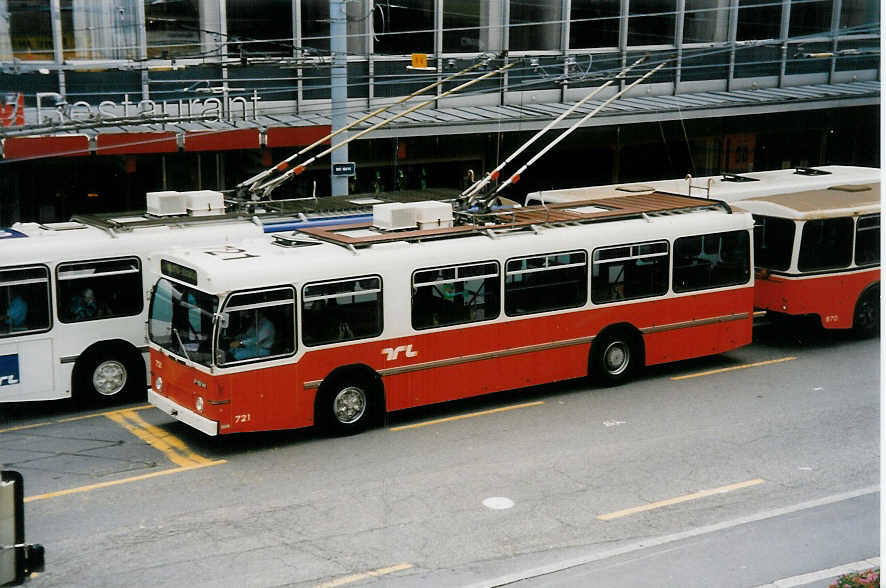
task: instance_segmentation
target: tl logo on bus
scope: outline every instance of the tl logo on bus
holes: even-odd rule
[[[4,355],[0,356],[0,387],[12,385],[16,385],[20,383],[20,374],[18,356],[17,354],[13,354],[9,355]]]
[[[413,351],[411,344],[407,345],[401,345],[394,348],[385,348],[380,352],[386,356],[387,361],[395,361],[399,356],[401,352],[404,352],[405,357],[410,358],[417,356],[419,352]]]

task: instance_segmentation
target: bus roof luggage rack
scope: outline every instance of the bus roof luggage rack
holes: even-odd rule
[[[551,227],[639,218],[650,218],[663,213],[671,213],[719,209],[731,214],[732,209],[723,201],[653,192],[554,204],[549,205],[497,210],[487,212],[459,211],[454,214],[459,222],[453,226],[426,229],[385,231],[367,223],[302,228],[297,231],[323,241],[343,246],[353,251],[376,244],[404,241],[409,242],[480,235],[490,236],[521,229],[534,230],[538,227]]]

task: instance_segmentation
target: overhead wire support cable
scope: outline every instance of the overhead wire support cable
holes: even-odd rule
[[[571,126],[526,163],[506,181],[499,186],[491,196],[495,196],[505,188],[510,185],[519,181],[521,174],[532,165],[540,158],[572,132],[593,116],[602,110],[612,102],[620,97],[637,85],[661,69],[674,59],[667,59],[651,70],[612,96]]]
[[[468,67],[449,76],[426,86],[390,104],[383,106],[351,123],[319,139],[272,167],[267,169],[237,185],[237,189],[252,191],[253,187],[273,173],[287,171],[290,163],[299,156],[319,145],[363,122],[413,98],[432,90],[441,85],[459,76],[469,72],[481,66],[484,62],[477,62]]]
[[[459,197],[467,200],[468,208],[474,201],[474,196],[490,182],[498,179],[500,171],[509,163],[549,130],[603,90],[618,80],[623,79],[629,71],[644,61],[647,57],[643,56],[632,64],[624,69],[611,79],[595,89],[549,123],[515,151],[491,171],[464,191]]]
[[[513,61],[495,70],[489,72],[442,93],[397,114],[391,118],[375,124],[357,133],[348,139],[337,144],[310,158],[304,162],[288,169],[281,174],[262,184],[254,184],[250,190],[254,195],[269,196],[271,191],[294,175],[302,173],[308,165],[350,142],[359,138],[399,118],[416,111],[446,96],[459,91],[483,80],[508,70],[519,62]]]

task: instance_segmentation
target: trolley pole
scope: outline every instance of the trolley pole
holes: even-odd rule
[[[330,47],[333,59],[331,74],[331,108],[332,132],[336,131],[347,125],[347,2],[343,0],[329,0],[330,28]],[[331,195],[348,195],[348,177],[333,174],[333,168],[336,163],[343,163],[348,161],[348,145],[331,152],[330,170],[331,178]],[[346,141],[345,133],[340,137],[339,142]]]

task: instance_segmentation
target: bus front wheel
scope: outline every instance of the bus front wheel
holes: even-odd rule
[[[626,330],[618,330],[606,332],[595,341],[592,350],[591,376],[599,383],[610,386],[622,384],[632,377],[641,359],[641,345],[636,341],[636,337]]]
[[[856,305],[853,318],[853,330],[857,336],[864,338],[876,336],[879,332],[880,324],[880,291],[879,284],[869,288],[862,293]]]
[[[134,361],[123,354],[111,349],[106,348],[95,350],[78,359],[76,383],[77,387],[75,394],[82,403],[103,405],[128,400],[134,396],[137,381],[145,377],[138,374],[138,370]]]
[[[362,378],[355,376],[339,376],[325,382],[321,389],[317,404],[317,422],[330,433],[336,435],[348,435],[357,433],[366,429],[372,419],[374,411],[374,389],[371,383]]]

